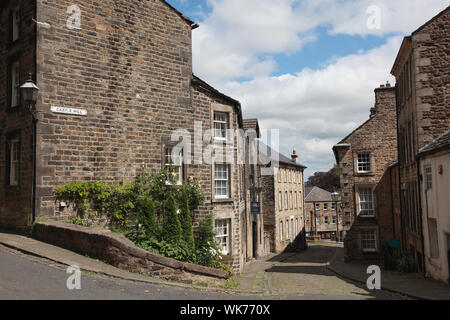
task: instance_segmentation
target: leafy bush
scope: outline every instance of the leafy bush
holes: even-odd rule
[[[77,216],[71,216],[71,217],[68,221],[68,223],[81,226],[87,227],[87,221],[84,219],[80,218]]]
[[[195,247],[193,231],[191,216],[189,206],[189,201],[187,193],[184,189],[180,200],[180,222],[182,230],[182,237],[185,243],[192,249],[196,248]]]
[[[146,232],[146,235],[150,238],[159,238],[159,230],[154,211],[154,203],[152,199],[148,196],[140,196],[137,201],[136,205],[136,209],[138,220],[138,225],[143,227]]]
[[[175,199],[174,199],[173,195],[169,195],[169,196],[165,203],[163,221],[161,234],[162,238],[169,243],[173,244],[177,244],[181,242],[182,238],[182,231],[180,222],[178,217]]]
[[[407,252],[402,252],[400,256],[396,259],[397,265],[397,270],[401,272],[408,273],[413,272],[415,268],[415,264],[413,259],[411,258]]]

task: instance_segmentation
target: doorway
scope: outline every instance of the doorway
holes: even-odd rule
[[[450,234],[447,234],[447,251],[448,267],[448,272],[447,276],[449,284],[450,284]]]
[[[252,224],[253,246],[253,258],[255,258],[257,257],[257,253],[258,237],[258,231],[257,222],[253,222]]]

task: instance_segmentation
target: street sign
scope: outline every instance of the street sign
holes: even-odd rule
[[[251,205],[251,213],[258,214],[260,214],[260,202],[252,202]]]
[[[66,114],[71,115],[86,116],[87,114],[87,110],[83,109],[73,108],[62,107],[56,106],[51,106],[51,111],[54,113]]]

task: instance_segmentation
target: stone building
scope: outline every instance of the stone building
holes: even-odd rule
[[[448,195],[450,188],[450,129],[443,134],[419,150],[418,159],[419,172],[421,178],[420,189],[424,242],[424,250],[426,275],[446,283],[450,283],[450,198]]]
[[[228,134],[227,130],[243,129],[242,109],[239,102],[221,93],[192,74],[192,30],[198,26],[163,0],[143,1],[133,0],[103,1],[101,6],[93,2],[61,0],[7,0],[0,3],[0,227],[26,231],[36,219],[60,219],[65,208],[55,201],[53,194],[54,187],[76,180],[118,183],[123,179],[132,180],[143,162],[152,170],[160,170],[169,164],[176,166],[180,183],[192,175],[197,179],[205,192],[206,202],[196,213],[197,217],[207,214],[214,214],[217,239],[224,254],[230,255],[235,271],[241,270],[245,260],[244,240],[241,235],[243,217],[247,217],[245,166],[236,162],[226,163],[213,157],[212,163],[204,161],[202,153],[195,152],[195,145],[216,150],[225,143],[236,161],[239,136]],[[33,114],[22,101],[19,86],[24,83],[30,72],[40,91]],[[186,149],[174,159],[171,150],[180,141],[171,137],[178,130],[184,130],[194,137],[189,145],[194,149],[191,165],[187,162],[188,154]],[[204,133],[213,129],[209,139],[202,139]]]
[[[271,166],[273,174],[269,175],[262,175],[261,179],[262,193],[262,206],[264,209],[264,225],[266,253],[271,252],[279,253],[283,251],[304,232],[304,224],[305,218],[304,205],[304,174],[305,166],[297,162],[298,157],[295,150],[291,158],[288,158],[260,142],[260,155],[265,158],[264,162]]]
[[[393,213],[397,205],[395,201],[395,189],[390,190],[394,199],[385,199],[390,195],[377,191],[387,189],[391,183],[385,178],[390,171],[390,167],[397,158],[397,142],[395,100],[395,89],[388,84],[375,89],[375,107],[371,109],[370,118],[341,141],[333,149],[337,162],[340,166],[343,210],[343,229],[346,234],[344,242],[345,254],[346,259],[368,260],[379,259],[382,253],[382,247],[395,237],[392,231]],[[394,178],[393,174],[388,176]]]
[[[338,239],[342,240],[344,237],[342,226],[342,210],[340,201],[336,202],[333,201],[331,193],[318,187],[305,187],[305,217],[306,215],[305,230],[308,237],[318,237],[322,239],[335,239],[338,231],[339,235]]]
[[[421,273],[425,273],[424,262],[424,249],[423,245],[424,237],[422,226],[428,224],[422,220],[421,203],[417,156],[420,149],[450,128],[450,109],[448,105],[449,97],[449,83],[450,65],[448,57],[450,38],[450,7],[447,8],[415,31],[409,36],[404,38],[391,72],[397,78],[397,100],[398,132],[401,197],[402,217],[405,229],[403,240],[404,248],[408,250],[410,256],[415,262],[417,270]]]

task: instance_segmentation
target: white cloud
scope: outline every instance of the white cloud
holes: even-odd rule
[[[222,89],[242,103],[244,111],[244,118],[258,117],[261,127],[269,129],[280,129],[280,150],[286,154],[291,152],[292,148],[296,148],[300,155],[300,160],[310,168],[308,174],[318,170],[327,170],[332,166],[334,159],[331,147],[339,141],[369,117],[370,109],[375,104],[374,89],[388,80],[394,85],[395,81],[389,73],[402,39],[401,37],[393,37],[388,40],[386,44],[379,48],[357,54],[344,57],[330,64],[323,69],[314,71],[307,69],[294,75],[285,75],[277,77],[266,77],[244,82],[230,82],[223,85]]]
[[[335,160],[331,150],[333,145],[368,118],[370,109],[374,103],[374,89],[387,80],[394,82],[389,73],[403,38],[397,34],[409,34],[450,4],[450,0],[345,0],[207,0],[212,10],[193,34],[194,72],[220,90],[241,101],[245,118],[258,117],[263,128],[281,129],[281,151],[288,155],[294,146],[300,154],[300,161],[309,167],[308,175],[318,170],[328,170]],[[372,34],[389,37],[384,45],[372,50],[330,60],[321,70],[304,69],[276,77],[271,75],[278,67],[272,56],[279,53],[292,54],[300,51],[305,43],[317,40],[317,26],[327,26],[329,34],[344,34],[364,36]],[[367,28],[367,8],[374,4],[381,8],[381,27],[378,31]],[[243,78],[252,79],[248,81],[238,81]]]

